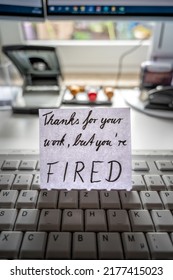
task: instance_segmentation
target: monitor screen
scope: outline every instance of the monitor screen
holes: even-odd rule
[[[35,18],[40,19],[38,18],[43,19],[44,17],[43,0],[0,0],[0,18],[3,19],[3,18],[7,19],[12,18],[12,19],[17,18],[15,19],[21,20],[21,18],[29,19],[29,18],[33,19]]]
[[[127,17],[129,20],[131,16],[134,18],[138,17],[145,18],[149,17],[154,19],[164,17],[171,18],[173,15],[173,1],[171,0],[127,0],[101,0],[103,1],[97,0],[46,0],[46,6],[47,14],[48,18],[55,17],[53,18],[64,17],[73,17],[71,16],[83,17],[87,16],[92,18],[95,17],[99,18],[108,16],[114,18],[114,17],[118,18],[123,18]]]

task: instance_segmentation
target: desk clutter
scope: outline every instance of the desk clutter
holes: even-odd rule
[[[67,105],[80,105],[99,106],[111,106],[112,104],[112,99],[114,95],[114,88],[112,87],[106,87],[98,86],[94,87],[92,86],[70,85],[66,87],[62,104]]]
[[[54,107],[58,107],[62,104],[63,90],[61,90],[61,83],[63,79],[63,76],[59,59],[56,48],[47,46],[18,45],[8,45],[2,47],[2,51],[15,66],[18,70],[20,74],[23,79],[23,83],[22,92],[19,97],[12,104],[13,112],[18,113],[32,113],[37,114],[39,108]]]
[[[111,87],[104,87],[100,86],[94,87],[83,85],[84,86],[74,85],[64,87],[62,82],[64,78],[62,69],[61,68],[60,59],[56,49],[57,48],[45,46],[19,45],[11,45],[7,46],[3,46],[2,51],[11,61],[17,68],[23,79],[23,83],[22,94],[12,104],[13,113],[28,113],[37,114],[39,108],[58,108],[62,105],[73,105],[96,106],[112,106],[112,98],[114,94],[114,89]]]

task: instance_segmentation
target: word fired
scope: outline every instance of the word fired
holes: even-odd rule
[[[94,108],[92,109],[39,109],[40,133],[40,180],[41,188],[52,189],[88,189],[124,189],[131,190],[131,140],[130,117],[130,108]]]

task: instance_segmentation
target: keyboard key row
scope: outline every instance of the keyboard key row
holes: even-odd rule
[[[1,169],[4,170],[40,170],[40,166],[39,161],[35,160],[4,160],[1,165]],[[132,160],[132,170],[135,171],[141,171],[148,172],[150,169],[148,164],[146,161],[136,160]],[[173,171],[173,163],[172,161],[164,160],[158,160],[160,161],[155,161],[155,164],[158,170],[163,171]]]
[[[70,208],[75,209],[79,208],[84,209],[92,208],[97,209],[101,208],[104,209],[143,209],[169,209],[173,210],[173,191],[162,191],[158,192],[154,191],[140,191],[142,192],[133,191],[129,192],[125,191],[88,191],[79,191],[75,190],[69,191],[62,191],[53,190],[49,191],[45,190],[38,191],[34,190],[24,190],[20,191],[16,190],[2,190],[0,193],[0,208],[18,208],[16,209],[25,208],[29,209],[36,208],[40,209],[49,208],[55,209],[58,208],[63,209]]]
[[[173,161],[163,160],[159,160],[155,161],[155,164],[158,170],[163,171],[173,171]],[[148,163],[146,161],[132,160],[132,170],[137,171],[142,171],[146,172],[150,170]]]
[[[90,209],[85,210],[79,209],[66,209],[62,210],[58,209],[44,209],[40,210],[36,209],[21,209],[18,213],[17,209],[0,209],[0,231],[7,230],[36,231],[73,231],[71,232],[80,231],[92,231],[96,232],[105,231],[116,232],[131,231],[144,231],[142,232],[151,231],[166,231],[170,232],[173,231],[173,215],[170,210],[151,210],[150,212],[147,210],[116,210]]]
[[[117,232],[112,233],[102,232],[97,233],[91,232],[77,232],[73,233],[67,232],[52,232],[48,233],[44,232],[28,232],[24,233],[20,231],[13,232],[7,231],[3,231],[0,235],[0,259],[14,259],[18,258],[23,259],[79,259],[148,259],[173,259],[173,233],[169,234],[165,232],[159,233],[153,233],[149,232],[145,234],[141,232],[134,233],[128,232],[119,233]]]
[[[13,189],[20,190],[24,189],[26,190],[31,188],[34,189],[39,189],[40,187],[40,175],[38,174],[32,175],[34,174],[16,174],[18,175],[10,174],[0,174],[0,189]]]
[[[173,175],[162,175],[164,176],[156,175],[132,175],[132,189],[135,190],[154,190],[159,191],[168,189],[169,190],[173,190]],[[10,174],[0,174],[0,189],[15,189],[19,190],[26,189],[31,189],[35,190],[40,189],[40,174],[16,174],[18,175]]]
[[[35,170],[40,170],[39,166],[39,162],[35,160],[20,160],[22,161],[18,160],[5,160],[3,164],[2,165],[1,169],[4,170],[33,170],[37,169]]]

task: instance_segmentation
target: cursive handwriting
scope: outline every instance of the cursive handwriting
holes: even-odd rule
[[[80,134],[78,134],[72,146],[90,146],[94,144],[95,144],[96,148],[96,152],[97,151],[102,147],[100,146],[112,146],[112,144],[111,140],[95,140],[96,135],[95,133],[87,140],[86,140],[82,138],[83,136],[81,132]]]
[[[60,124],[69,125],[77,125],[79,124],[79,120],[77,117],[75,120],[76,115],[76,112],[73,112],[69,118],[70,119],[62,119],[64,118],[60,119],[54,118],[53,110],[49,112],[42,115],[44,118],[44,126],[49,125],[62,125]]]
[[[56,146],[64,146],[64,145],[66,134],[64,134],[61,139],[51,140],[45,139],[44,142],[44,147],[51,146],[49,145]]]
[[[123,119],[124,118],[102,118],[101,121],[100,129],[102,129],[106,126],[105,125],[110,123],[111,124],[120,124]]]

